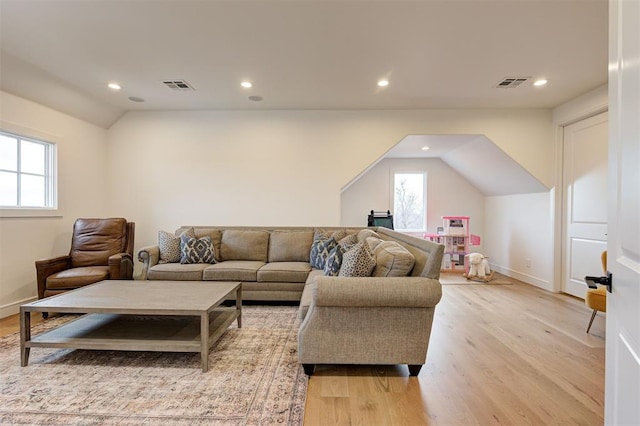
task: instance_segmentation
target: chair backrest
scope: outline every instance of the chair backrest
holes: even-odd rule
[[[107,266],[109,257],[115,254],[130,252],[132,256],[133,248],[133,232],[129,236],[127,220],[122,218],[96,219],[78,218],[74,225],[71,250],[70,252],[72,267],[93,266]]]
[[[393,220],[393,216],[388,209],[386,213],[384,212],[376,212],[373,210],[371,210],[367,220],[367,227],[385,227],[390,229],[394,229]]]
[[[606,250],[601,253],[601,261],[602,265],[603,273],[605,276],[607,273],[607,252]]]

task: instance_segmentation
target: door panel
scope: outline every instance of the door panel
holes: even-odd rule
[[[612,0],[610,4],[609,105],[611,116],[609,159],[609,215],[611,219],[608,243],[608,266],[613,277],[612,293],[607,295],[605,410],[605,423],[611,425],[640,425],[640,170],[640,59],[640,2]]]
[[[584,281],[584,275],[599,275],[601,271],[599,259],[602,251],[606,250],[607,218],[607,148],[608,131],[607,113],[603,113],[564,127],[563,177],[564,195],[563,205],[565,221],[563,228],[563,280],[562,291],[581,298],[585,297],[587,287]]]

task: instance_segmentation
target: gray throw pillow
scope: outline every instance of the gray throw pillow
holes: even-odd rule
[[[373,254],[376,262],[376,266],[371,276],[393,277],[408,276],[415,264],[415,257],[404,247],[396,241],[384,241],[377,245],[373,251]]]
[[[357,237],[358,241],[360,242],[364,241],[369,237],[373,237],[380,238],[379,234],[378,234],[374,231],[370,229],[363,229],[358,232]]]
[[[211,263],[215,263],[214,248],[211,237],[193,238],[183,235],[181,237],[181,256],[180,263],[183,264]]]

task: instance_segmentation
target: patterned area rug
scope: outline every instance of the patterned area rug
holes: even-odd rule
[[[297,306],[243,306],[243,327],[239,330],[235,322],[213,347],[209,360],[209,370],[206,374],[201,371],[200,353],[127,352],[32,348],[28,367],[20,367],[19,333],[0,338],[0,424],[59,425],[232,425],[276,424],[302,425],[307,380],[297,359]],[[54,317],[33,328],[33,335],[67,320],[71,317]]]

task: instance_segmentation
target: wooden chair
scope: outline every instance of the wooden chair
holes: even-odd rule
[[[586,295],[585,299],[585,303],[589,308],[593,309],[592,315],[587,328],[586,332],[589,333],[590,329],[598,311],[606,312],[606,288],[602,286],[595,289],[588,289]],[[607,252],[606,250],[602,252],[601,257],[602,267],[604,275],[608,274],[607,273]]]

